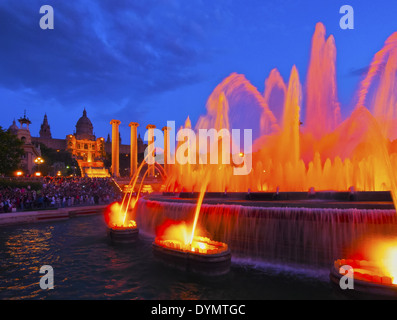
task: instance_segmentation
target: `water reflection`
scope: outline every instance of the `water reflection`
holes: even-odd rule
[[[180,272],[166,267],[154,260],[151,249],[152,237],[141,235],[139,241],[128,247],[113,246],[106,237],[106,229],[102,216],[91,216],[72,219],[68,221],[45,223],[28,226],[0,227],[0,299],[176,299],[257,299],[277,297],[318,298],[332,298],[332,290],[327,277],[311,279],[296,276],[292,273],[281,272],[276,275],[267,268],[257,268],[249,266],[240,261],[234,262],[230,273],[222,277],[208,278]],[[39,283],[41,275],[39,272],[41,265],[52,265],[54,272],[54,290],[40,290]]]

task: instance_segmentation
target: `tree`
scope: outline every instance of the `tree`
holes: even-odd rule
[[[18,169],[21,159],[24,154],[23,146],[23,142],[19,139],[13,134],[7,130],[4,130],[0,125],[0,174],[9,175]]]
[[[43,165],[41,166],[41,170],[44,175],[56,175],[57,171],[55,167],[58,164],[62,163],[65,170],[64,174],[68,175],[73,174],[80,175],[80,170],[77,162],[68,151],[64,150],[56,150],[48,147],[40,142],[40,148],[42,157],[45,161]]]

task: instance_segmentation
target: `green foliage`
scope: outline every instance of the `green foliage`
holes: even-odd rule
[[[26,181],[19,179],[13,179],[1,178],[0,181],[0,189],[3,188],[9,187],[14,188],[26,188],[26,190],[29,186],[31,190],[41,190],[43,186],[41,182],[27,181]]]
[[[64,175],[68,175],[75,174],[80,176],[80,170],[77,162],[68,151],[64,150],[57,150],[49,148],[45,145],[41,143],[40,147],[42,158],[44,159],[44,163],[40,167],[40,171],[45,175],[56,175],[56,170],[53,166],[60,163],[64,164],[64,171],[61,173]]]
[[[24,154],[23,146],[23,142],[10,132],[5,130],[0,126],[0,174],[9,175],[18,169],[21,159]]]

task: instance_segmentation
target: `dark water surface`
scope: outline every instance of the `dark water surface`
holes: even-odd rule
[[[232,259],[232,268],[228,274],[220,277],[206,277],[185,273],[165,266],[153,259],[151,247],[153,237],[140,234],[139,242],[125,247],[115,246],[109,243],[106,234],[106,228],[101,215],[69,219],[65,221],[5,227],[0,227],[0,299],[164,299],[168,300],[191,299],[229,300],[240,299],[246,300],[271,299],[333,299],[344,298],[335,292],[329,281],[329,269],[305,268],[267,264],[263,262],[257,263],[251,261]],[[39,283],[41,275],[39,271],[42,265],[51,265],[54,271],[54,290],[41,290]]]

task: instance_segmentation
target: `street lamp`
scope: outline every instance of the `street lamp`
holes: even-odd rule
[[[38,168],[38,172],[40,172],[40,164],[44,163],[44,159],[40,158],[42,157],[37,157],[34,161],[36,164]]]

